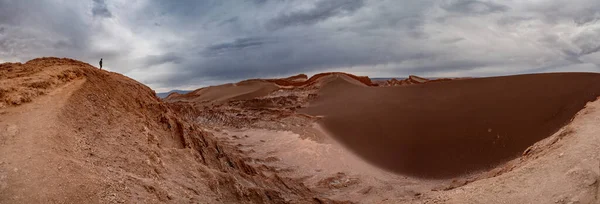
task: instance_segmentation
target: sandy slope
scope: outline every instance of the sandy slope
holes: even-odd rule
[[[339,78],[323,87],[319,92],[319,98],[301,111],[309,114],[326,116],[320,122],[340,141],[362,157],[383,168],[409,175],[434,178],[451,177],[480,170],[485,170],[507,160],[513,159],[534,143],[552,134],[569,121],[589,101],[596,99],[600,94],[600,74],[563,73],[561,74],[543,74],[471,79],[422,84],[400,87],[375,87],[357,86],[347,79]]]
[[[512,170],[496,177],[480,180],[440,195],[438,199],[444,203],[591,203],[600,203],[600,126],[600,101],[596,100],[587,104],[585,109],[578,113],[572,122],[556,134],[534,145],[527,155],[510,163],[507,168],[513,168]]]
[[[596,126],[600,121],[600,101],[591,102],[580,112],[586,101],[595,99],[598,93],[597,75],[544,75],[516,76],[517,80],[504,78],[454,81],[399,87],[375,87],[367,78],[338,73],[327,73],[308,78],[304,75],[272,80],[250,80],[236,84],[202,89],[194,95],[172,97],[169,103],[161,102],[149,88],[122,75],[99,70],[87,64],[68,59],[42,58],[23,64],[1,64],[0,72],[0,203],[342,203],[347,200],[357,203],[598,203],[600,179],[600,132]],[[520,148],[498,148],[477,140],[453,139],[446,144],[464,143],[477,150],[481,144],[489,150],[480,152],[482,158],[492,159],[496,168],[472,174],[455,175],[455,162],[446,168],[453,176],[446,178],[419,178],[406,173],[387,171],[345,142],[343,137],[355,138],[364,131],[395,129],[384,133],[396,133],[407,126],[397,125],[386,127],[387,122],[410,121],[417,127],[428,120],[433,123],[425,129],[412,129],[415,135],[443,130],[445,134],[463,130],[467,133],[482,131],[483,136],[501,130],[508,131],[503,144]],[[484,153],[498,149],[512,154],[504,164]],[[346,129],[343,135],[328,122],[344,116],[339,122]],[[368,147],[379,144],[376,135],[371,135],[361,144]],[[573,122],[552,136],[547,137],[578,113]],[[472,126],[444,125],[448,121],[466,122]],[[420,107],[430,107],[410,116],[405,113]],[[317,112],[310,115],[297,111],[311,107]],[[375,153],[398,153],[391,149],[379,148]],[[516,110],[483,108],[488,107],[512,107]],[[477,121],[480,116],[490,117],[494,120]],[[455,117],[443,118],[439,112]],[[445,147],[428,140],[435,147]],[[457,101],[458,96],[470,99]],[[400,109],[403,114],[393,114]]]
[[[458,82],[439,82],[430,84],[385,88],[370,87],[343,74],[334,74],[321,77],[312,83],[279,90],[262,97],[249,100],[235,101],[215,106],[196,106],[196,121],[208,128],[224,142],[236,145],[253,159],[250,165],[264,165],[277,170],[280,174],[299,179],[308,187],[322,193],[335,200],[348,200],[360,203],[575,203],[598,203],[598,156],[600,152],[595,125],[600,115],[596,108],[598,101],[591,103],[575,118],[575,122],[550,137],[552,133],[562,127],[590,100],[596,100],[598,85],[597,74],[557,74],[531,75],[472,80],[468,79]],[[500,154],[509,154],[507,158],[485,162],[499,166],[486,167],[477,172],[446,177],[421,178],[390,172],[373,165],[373,161],[363,160],[364,155],[337,142],[356,135],[367,129],[382,129],[382,122],[414,120],[417,124],[429,121],[454,124],[455,126],[431,125],[420,132],[435,131],[440,128],[451,132],[462,126],[468,135],[480,130],[484,139],[489,132],[489,126],[483,128],[479,125],[500,124],[491,131],[507,130],[512,135],[503,135],[505,144],[494,148],[494,142],[477,141],[455,138],[446,145],[468,145],[464,151],[481,150],[480,144],[489,149],[473,156],[489,158],[489,150],[498,150]],[[382,149],[381,143],[376,140],[379,135],[363,136],[361,145],[373,150],[395,153],[396,149]],[[332,129],[325,123],[337,114],[347,114],[339,117],[340,127],[346,129],[343,135],[333,131],[327,132],[314,123],[320,122],[327,131]],[[299,106],[305,108],[303,112],[319,106],[324,106],[324,117],[307,115],[297,112]],[[447,110],[429,112],[419,109],[421,114],[406,115],[412,108],[429,107],[425,102],[434,103],[435,110]],[[451,172],[457,168],[469,169],[468,165],[441,166],[426,172],[446,171]],[[578,131],[579,121],[587,121],[585,131]],[[445,121],[443,114],[463,115]],[[391,125],[386,130],[407,128],[400,125]],[[477,117],[491,118],[488,122],[476,121]],[[401,131],[381,131],[385,134],[404,133]],[[458,99],[449,95],[462,96],[466,100],[452,101]],[[523,149],[514,150],[504,145],[518,146]],[[395,108],[400,108],[404,114],[394,114]],[[433,101],[416,100],[430,97]],[[426,148],[427,151],[435,152],[436,148]],[[403,105],[390,108],[388,104]],[[393,163],[393,159],[385,158],[387,162]],[[429,159],[422,162],[440,162]],[[495,114],[504,117],[488,117]],[[434,142],[432,147],[441,147]],[[497,110],[489,107],[506,108]],[[402,99],[395,98],[399,93]],[[380,109],[385,111],[368,111]],[[443,133],[447,136],[456,135]]]
[[[218,104],[233,100],[245,100],[254,98],[264,96],[278,89],[278,86],[272,83],[258,80],[248,81],[241,82],[208,87],[199,89],[186,94],[172,94],[164,100],[169,101],[186,101],[200,103]]]
[[[20,103],[9,103],[0,110],[0,199],[0,203],[119,203],[125,202],[162,203],[304,203],[319,200],[319,195],[297,182],[266,169],[260,169],[246,164],[246,158],[235,148],[217,141],[200,127],[175,114],[169,106],[158,99],[153,91],[141,84],[121,75],[99,70],[87,64],[67,59],[45,58],[34,60],[24,64],[10,64],[11,68],[2,71],[10,74],[1,82],[12,86],[1,100],[11,100],[12,96],[33,92],[38,95],[27,95],[29,99]],[[49,86],[19,88],[28,80],[41,81]],[[73,74],[63,80],[55,81],[56,76],[66,72]]]
[[[2,110],[0,120],[1,135],[0,140],[0,154],[2,158],[0,162],[0,196],[4,202],[16,202],[31,201],[42,202],[49,198],[66,197],[75,202],[82,202],[95,193],[85,189],[95,188],[95,184],[85,180],[84,171],[71,174],[66,174],[61,172],[68,172],[82,164],[69,162],[64,160],[54,152],[49,151],[54,147],[55,137],[60,137],[60,133],[64,130],[59,123],[58,113],[72,93],[85,81],[76,80],[53,91],[47,96],[41,98],[34,103],[29,104],[16,108]],[[64,192],[75,192],[69,195],[64,195]],[[89,185],[81,185],[80,181]]]

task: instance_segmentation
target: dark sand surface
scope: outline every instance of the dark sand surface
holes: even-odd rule
[[[583,108],[586,102],[594,100],[600,95],[600,74],[584,73],[552,73],[483,78],[414,85],[399,87],[368,87],[355,85],[347,78],[340,77],[325,84],[319,92],[319,97],[306,108],[300,111],[308,114],[325,116],[320,122],[334,137],[361,157],[378,166],[401,174],[429,178],[446,178],[480,170],[485,170],[518,156],[528,147],[534,143],[549,136],[569,122],[577,112]]]

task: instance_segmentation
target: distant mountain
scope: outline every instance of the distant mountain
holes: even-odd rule
[[[388,78],[382,77],[375,77],[373,78],[369,78],[373,81],[385,81],[393,79],[401,80],[408,79],[408,77],[392,77]],[[432,80],[444,78],[446,77],[420,77],[423,78]]]
[[[168,92],[159,93],[155,94],[160,98],[165,98],[170,94],[176,92],[180,94],[185,94],[191,92],[190,90],[172,90]]]
[[[373,81],[385,81],[389,80],[394,79],[400,80],[407,79],[407,77],[401,77],[389,78],[385,78],[378,77],[374,78],[369,78]]]

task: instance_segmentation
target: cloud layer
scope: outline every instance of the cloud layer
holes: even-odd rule
[[[302,73],[309,74],[326,71],[344,71],[376,77],[403,76],[410,74],[429,76],[482,76],[561,71],[600,71],[600,1],[590,0],[512,1],[486,0],[424,0],[420,1],[394,0],[194,0],[100,0],[78,1],[50,0],[22,1],[0,0],[0,61],[23,61],[42,56],[72,57],[96,65],[100,57],[104,58],[104,65],[107,69],[123,73],[160,91],[176,88],[185,89],[255,77],[274,77]]]

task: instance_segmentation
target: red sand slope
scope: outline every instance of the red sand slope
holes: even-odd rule
[[[297,86],[295,87],[302,86],[311,85],[316,83],[324,78],[339,75],[347,76],[368,86],[376,86],[368,77],[364,76],[356,76],[351,74],[339,72],[329,72],[325,73],[321,73],[314,75],[308,79],[306,79],[306,75],[303,74],[290,77],[281,79],[267,79],[266,81],[274,83],[281,86]],[[304,78],[306,80],[298,80]]]
[[[40,58],[24,63],[12,63],[0,64],[0,203],[124,203],[131,201],[142,203],[307,203],[320,201],[333,203],[307,188],[297,180],[281,176],[272,169],[252,166],[248,159],[239,149],[217,139],[210,133],[206,132],[181,110],[192,109],[185,104],[170,104],[162,102],[151,89],[125,76],[96,68],[77,60],[52,58]]]
[[[447,78],[429,79],[413,75],[409,75],[409,77],[408,78],[399,80],[395,78],[388,80],[381,80],[373,82],[379,86],[404,86],[408,85],[417,84],[431,83],[445,81],[455,80],[468,79],[466,78]]]
[[[164,101],[172,102],[181,101],[201,103],[208,103],[217,104],[234,100],[247,100],[268,95],[274,91],[279,90],[281,86],[296,87],[307,86],[311,86],[316,84],[320,84],[324,81],[328,81],[330,78],[339,76],[346,77],[352,81],[370,86],[375,86],[368,77],[351,75],[351,74],[335,72],[323,73],[317,74],[308,79],[306,75],[302,74],[286,78],[276,79],[251,79],[242,81],[237,83],[220,85],[201,88],[186,94],[171,93]]]
[[[278,86],[272,83],[261,80],[249,80],[233,84],[227,84],[202,88],[186,94],[171,94],[164,100],[169,101],[190,101],[202,103],[217,103],[226,102],[232,100],[246,100],[267,95],[272,92],[278,90]]]
[[[528,147],[537,141],[549,136],[567,123],[587,102],[595,99],[600,93],[600,74],[582,73],[554,73],[482,78],[423,84],[401,87],[372,87],[358,86],[341,77],[320,89],[319,98],[301,111],[309,114],[326,116],[321,123],[340,141],[359,155],[374,164],[399,173],[422,177],[441,178],[454,176],[478,170],[483,170],[518,156]]]

